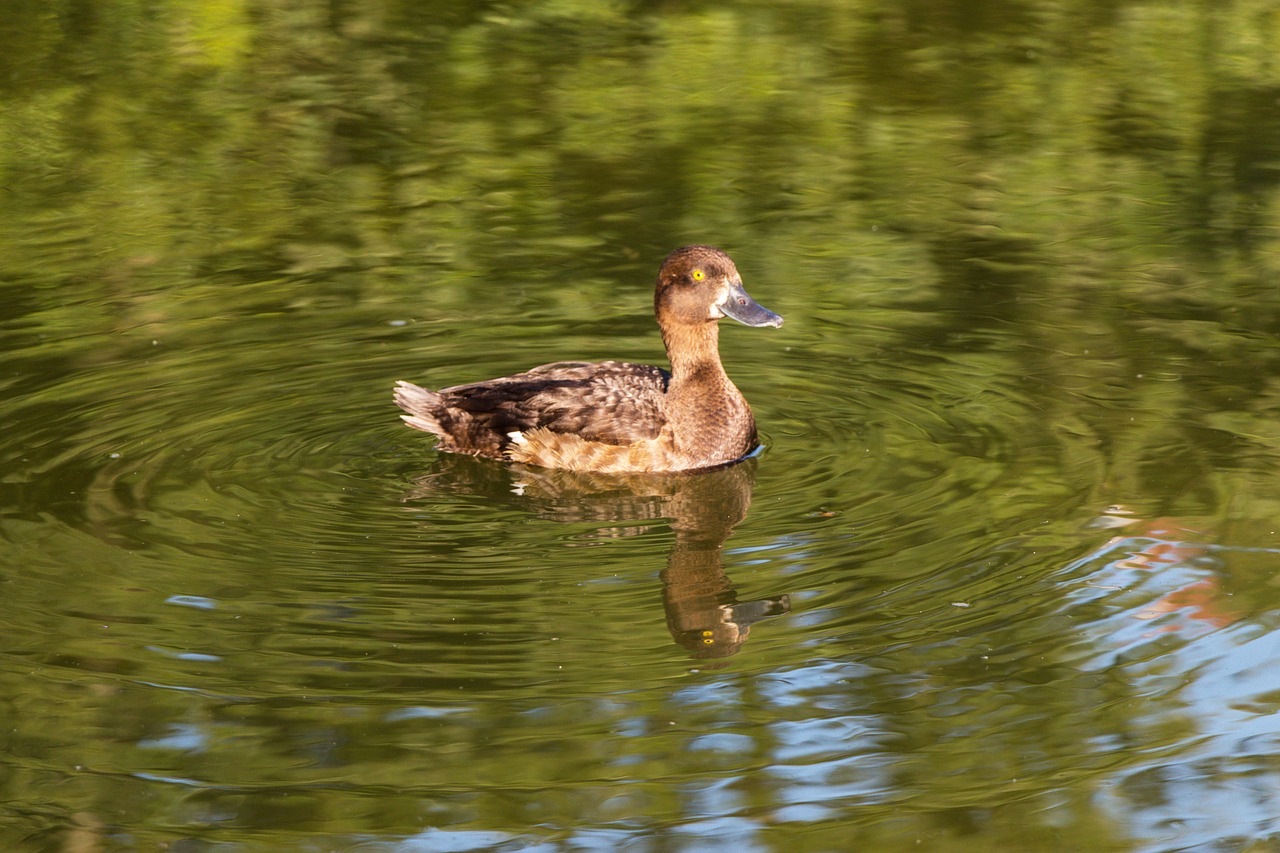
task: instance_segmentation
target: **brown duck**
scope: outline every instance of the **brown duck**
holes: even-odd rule
[[[754,418],[747,402],[725,373],[718,352],[718,320],[725,315],[749,326],[782,326],[783,318],[757,304],[744,290],[734,263],[724,252],[708,246],[687,246],[670,253],[660,269],[654,296],[655,314],[671,365],[670,373],[655,366],[618,362],[556,362],[514,375],[432,391],[404,381],[396,383],[395,400],[408,426],[437,435],[440,450],[556,468],[607,473],[669,473],[713,467],[742,458],[757,446]]]

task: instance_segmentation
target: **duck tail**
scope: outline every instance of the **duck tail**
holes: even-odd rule
[[[394,401],[406,414],[401,416],[407,425],[416,429],[434,434],[442,438],[447,438],[445,428],[441,425],[440,416],[445,412],[445,403],[443,397],[438,393],[406,381],[398,381],[394,390]]]

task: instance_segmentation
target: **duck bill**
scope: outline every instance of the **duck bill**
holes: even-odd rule
[[[750,297],[740,283],[732,283],[726,297],[718,306],[723,314],[749,326],[756,327],[780,327],[783,323],[783,317],[761,306]]]

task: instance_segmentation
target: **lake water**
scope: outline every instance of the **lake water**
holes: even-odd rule
[[[1274,3],[728,3],[89,3],[53,0],[12,8],[3,30],[0,236],[0,847],[24,853],[445,853],[449,851],[1280,850],[1280,64],[1280,21]],[[397,419],[391,383],[459,384],[566,358],[665,362],[651,312],[651,283],[667,250],[697,241],[726,248],[755,298],[787,319],[780,330],[721,324],[724,362],[755,410],[765,449],[728,470],[678,478],[586,478],[443,455]]]

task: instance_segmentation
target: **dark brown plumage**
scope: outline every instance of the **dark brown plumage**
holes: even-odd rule
[[[758,305],[746,294],[732,260],[721,251],[707,246],[690,246],[675,250],[664,261],[655,287],[655,313],[673,370],[669,372],[653,366],[619,362],[562,362],[544,365],[510,376],[432,391],[407,382],[396,383],[395,400],[409,426],[437,435],[440,450],[509,460],[553,468],[610,473],[676,472],[711,467],[743,457],[757,445],[754,418],[746,401],[724,372],[718,353],[718,318],[728,316],[750,326],[781,326],[782,318]]]

